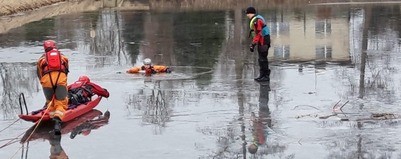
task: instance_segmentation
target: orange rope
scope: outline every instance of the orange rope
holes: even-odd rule
[[[49,102],[47,107],[40,119],[38,121],[35,127],[26,140],[26,141],[30,141],[29,140],[40,124],[45,114],[47,113],[50,106],[50,105],[54,106],[54,102],[53,102],[55,98],[54,94],[53,97],[51,101]],[[22,149],[22,145],[13,155],[10,159],[14,158],[14,157],[19,151],[20,150]]]

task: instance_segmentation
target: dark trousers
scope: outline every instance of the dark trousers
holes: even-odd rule
[[[259,42],[258,47],[258,61],[260,69],[260,77],[267,76],[265,77],[269,77],[270,73],[269,64],[267,57],[268,55],[268,51],[270,47],[270,36],[268,35],[264,37],[264,43],[262,46]]]

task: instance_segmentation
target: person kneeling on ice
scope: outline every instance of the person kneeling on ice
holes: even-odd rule
[[[52,40],[46,40],[43,45],[45,52],[38,60],[37,65],[37,74],[43,89],[44,94],[46,99],[45,105],[45,109],[49,111],[50,117],[54,122],[55,134],[60,134],[61,124],[65,112],[67,108],[68,101],[67,94],[67,75],[69,72],[69,62],[68,58],[59,51],[56,46],[56,42]]]
[[[91,97],[96,94],[96,95],[108,98],[110,93],[106,90],[108,89],[103,88],[96,84],[90,81],[89,77],[83,75],[82,74],[77,81],[70,85],[68,85],[68,86],[69,108],[78,106],[78,105],[87,103],[87,102],[91,101]]]
[[[171,73],[171,69],[169,67],[161,65],[152,65],[151,60],[152,59],[147,58],[143,60],[143,66],[139,67],[133,67],[126,71],[126,72],[131,74],[138,73],[142,70],[144,70],[146,75],[149,75],[157,73]]]

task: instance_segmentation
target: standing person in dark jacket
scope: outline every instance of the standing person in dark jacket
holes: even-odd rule
[[[250,52],[254,52],[256,46],[257,46],[258,56],[258,61],[260,69],[260,73],[259,77],[255,78],[254,80],[258,82],[265,82],[270,81],[270,72],[269,65],[267,57],[269,48],[270,48],[270,32],[268,27],[264,18],[256,13],[256,9],[253,7],[248,7],[246,10],[246,14],[247,16],[250,20],[249,24],[250,28],[250,31],[249,36],[253,38],[251,43],[250,46]]]

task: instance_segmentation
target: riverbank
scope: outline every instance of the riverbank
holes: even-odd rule
[[[379,3],[394,3],[400,0],[283,0],[279,1],[273,0],[254,0],[250,2],[246,1],[226,0],[183,0],[179,1],[163,0],[94,0],[100,4],[100,3],[104,6],[110,5],[110,7],[133,7],[131,6],[146,8],[153,10],[187,9],[191,8],[192,9],[210,9],[214,10],[219,9],[225,9],[237,7],[246,7],[251,5],[258,6],[265,5],[275,7],[279,6],[294,7],[301,7],[306,5],[315,4],[336,4]],[[0,0],[0,16],[7,15],[34,10],[37,9],[62,2],[72,2],[74,3],[86,1],[92,1],[90,0],[17,0]]]
[[[13,14],[21,12],[27,11],[54,4],[65,1],[69,1],[67,0],[17,0],[0,0],[0,16]],[[75,0],[78,1],[83,1],[81,0]]]
[[[0,34],[6,32],[11,29],[27,23],[58,15],[97,10],[101,8],[108,7],[124,10],[147,10],[160,11],[183,10],[228,10],[245,8],[249,6],[264,6],[284,8],[302,8],[306,6],[321,5],[327,6],[340,5],[348,5],[367,4],[374,5],[374,3],[388,3],[401,2],[398,0],[284,0],[280,1],[272,0],[253,0],[252,2],[231,0],[184,0],[180,1],[162,0],[20,0],[16,1],[12,0],[0,0]]]
[[[86,0],[66,1],[62,2],[59,0],[60,2],[54,4],[41,7],[38,9],[21,12],[15,15],[8,16],[4,16],[0,18],[0,34],[4,33],[13,28],[21,26],[27,23],[40,20],[45,18],[49,18],[57,15],[75,13],[86,11],[92,11],[97,10],[102,7],[102,3],[100,1],[92,0]],[[52,1],[55,2],[56,0],[45,0],[48,2]],[[37,0],[32,0],[35,1]]]

